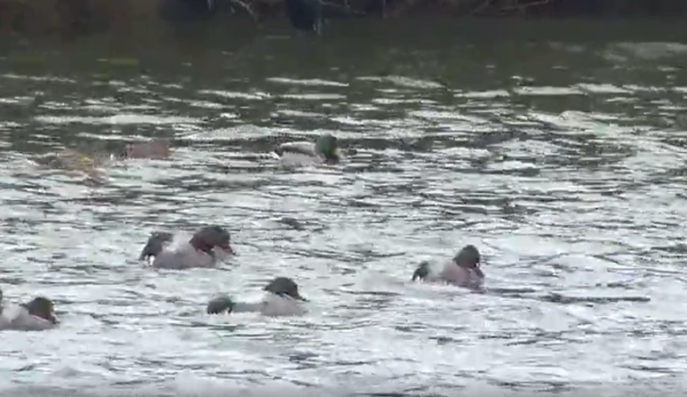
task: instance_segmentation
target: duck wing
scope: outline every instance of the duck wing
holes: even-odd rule
[[[0,329],[10,330],[31,331],[39,331],[54,328],[56,325],[44,319],[30,314],[27,309],[21,306],[13,306],[4,312],[0,321]]]
[[[190,246],[182,246],[175,249],[164,249],[156,256],[152,263],[152,267],[157,268],[177,270],[196,268],[208,268],[216,266],[216,261],[212,256],[197,250]]]
[[[303,141],[297,142],[289,142],[281,144],[274,148],[274,152],[280,157],[288,153],[294,154],[298,154],[310,156],[318,156],[318,155],[315,149],[315,145],[311,142]]]

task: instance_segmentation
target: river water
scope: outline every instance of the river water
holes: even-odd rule
[[[608,396],[681,389],[687,365],[685,245],[687,129],[687,40],[590,37],[584,24],[555,40],[487,34],[477,39],[458,34],[386,34],[367,40],[374,28],[364,25],[358,38],[343,38],[333,26],[323,37],[291,36],[288,29],[247,34],[228,40],[201,38],[152,47],[93,39],[38,48],[19,43],[0,58],[0,191],[4,257],[0,281],[7,300],[22,301],[40,293],[55,299],[61,328],[45,332],[3,332],[0,348],[1,395],[151,395],[304,394],[449,395],[474,392],[524,396],[537,392],[567,395],[603,390]],[[228,225],[239,257],[216,270],[154,271],[136,260],[150,232],[157,229],[190,231],[207,222]],[[35,165],[37,157],[69,147],[101,148],[134,138],[170,139],[175,149],[169,160],[131,160],[105,168],[105,184],[86,184],[80,176]],[[247,300],[259,298],[261,285],[276,275],[292,276],[312,303],[310,315],[294,318],[268,318],[247,314],[212,317],[203,314],[206,299],[222,291]],[[412,284],[409,279],[420,260],[442,261],[470,242],[483,250],[488,292],[480,295],[445,285]],[[265,155],[275,143],[313,137],[326,131],[338,136],[349,158],[343,167],[284,169]],[[626,30],[649,33],[639,21]]]

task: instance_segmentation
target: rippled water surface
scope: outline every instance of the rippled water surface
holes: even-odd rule
[[[2,332],[0,388],[9,394],[34,393],[55,396],[54,388],[113,393],[224,393],[233,390],[336,392],[452,395],[456,392],[571,393],[612,385],[611,393],[627,395],[624,386],[679,387],[686,370],[685,250],[687,127],[687,42],[599,41],[593,44],[568,41],[464,40],[386,42],[357,49],[354,40],[262,35],[233,48],[159,50],[154,55],[124,54],[74,44],[49,51],[15,51],[0,58],[1,215],[3,260],[1,282],[7,300],[21,301],[40,293],[55,299],[62,327],[48,332]],[[214,270],[154,271],[136,260],[151,230],[165,229],[189,232],[208,222],[228,225],[239,257]],[[109,148],[124,139],[163,138],[173,142],[174,152],[169,160],[134,160],[106,168],[104,184],[85,184],[82,176],[37,166],[36,157],[70,147]],[[222,291],[247,300],[259,298],[262,285],[277,274],[296,278],[313,311],[305,317],[269,318],[249,314],[209,317],[203,313],[207,298]],[[488,293],[478,294],[448,286],[410,283],[410,276],[420,260],[443,261],[468,242],[479,246],[485,258]],[[324,131],[338,135],[349,159],[343,167],[283,169],[266,155],[275,143],[313,138]]]

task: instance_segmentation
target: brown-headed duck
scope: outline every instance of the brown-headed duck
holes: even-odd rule
[[[428,262],[422,262],[413,273],[412,280],[435,281],[442,281],[459,286],[469,288],[473,288],[481,286],[485,278],[485,276],[480,267],[481,255],[477,248],[472,245],[467,245],[458,252],[453,259],[444,264],[443,268],[438,270],[432,269]]]
[[[156,268],[173,269],[177,270],[200,267],[207,268],[216,266],[219,261],[235,255],[230,243],[230,233],[221,226],[211,225],[202,228],[193,235],[188,242],[176,241],[177,236],[167,232],[153,232],[141,252],[139,259],[148,261],[153,258],[151,265]]]
[[[237,302],[227,295],[218,296],[210,300],[207,305],[206,310],[207,314],[235,313],[246,312],[257,312],[267,316],[286,316],[301,315],[305,314],[307,310],[304,303],[309,301],[300,295],[298,285],[292,279],[285,277],[276,277],[267,284],[263,289],[265,293],[264,297],[258,302]]]
[[[53,328],[57,326],[58,322],[54,314],[54,304],[50,299],[40,296],[33,299],[29,302],[14,306],[4,304],[2,300],[2,292],[0,289],[0,330],[11,330],[32,331],[45,330]]]

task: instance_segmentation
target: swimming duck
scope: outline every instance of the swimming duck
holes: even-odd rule
[[[101,185],[107,183],[107,177],[104,168],[110,164],[110,159],[106,156],[97,154],[85,149],[70,148],[66,148],[57,152],[44,155],[36,158],[36,163],[41,167],[57,170],[72,178],[83,178],[83,181],[89,184]]]
[[[0,289],[0,330],[13,330],[32,331],[45,330],[53,328],[59,323],[54,314],[54,304],[50,299],[43,297],[37,297],[29,302],[13,307],[5,307],[2,301],[2,292]]]
[[[156,141],[138,142],[127,141],[119,157],[122,159],[164,159],[170,157],[170,147],[167,141],[160,140],[154,140]]]
[[[178,237],[168,232],[153,232],[141,252],[139,259],[148,261],[153,258],[151,265],[156,268],[174,269],[178,270],[199,267],[214,267],[220,261],[235,254],[230,244],[230,233],[220,226],[214,225],[204,227],[195,233],[188,242],[174,241]]]
[[[274,153],[286,164],[301,163],[314,163],[337,164],[343,159],[338,149],[338,139],[330,134],[324,134],[319,136],[315,143],[306,141],[290,142],[284,143],[279,145],[274,149]]]
[[[485,276],[480,267],[481,256],[477,248],[472,245],[467,245],[460,250],[451,261],[447,262],[440,271],[434,271],[428,262],[422,262],[415,271],[412,276],[412,280],[435,281],[443,281],[463,287],[470,288],[478,287],[483,283]]]
[[[266,293],[261,301],[252,303],[248,302],[238,302],[226,295],[218,296],[209,301],[206,308],[206,313],[211,314],[250,312],[257,312],[267,316],[279,316],[302,315],[307,311],[302,303],[308,301],[300,295],[298,286],[292,279],[285,277],[278,277],[269,282],[263,289]]]

